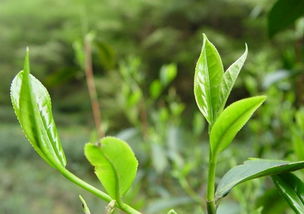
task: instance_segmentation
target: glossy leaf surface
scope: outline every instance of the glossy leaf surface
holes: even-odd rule
[[[239,59],[234,62],[225,72],[220,86],[219,107],[218,113],[222,113],[220,112],[224,109],[226,102],[233,87],[240,71],[243,66],[245,61],[247,57],[248,51],[247,44],[246,47],[245,52],[241,55]]]
[[[97,144],[88,143],[85,147],[85,154],[90,163],[95,167],[95,172],[98,178],[101,182],[108,193],[113,199],[119,201],[126,192],[129,189],[135,178],[137,170],[138,162],[133,152],[127,143],[117,138],[111,137],[105,137]]]
[[[216,192],[215,196],[217,200],[227,195],[232,188],[237,185],[248,180],[249,180],[265,176],[274,175],[291,171],[293,171],[304,168],[304,161],[294,162],[290,162],[279,160],[255,159],[243,162],[245,163],[235,167],[229,170],[223,177],[219,183]]]
[[[37,153],[53,167],[57,164],[64,166],[66,165],[66,160],[53,118],[52,113],[51,100],[49,94],[46,89],[34,76],[30,75],[29,58],[28,51],[25,59],[24,70],[18,73],[11,84],[11,92],[10,92],[12,104],[16,115],[25,135],[30,142]]]
[[[304,213],[304,183],[296,176],[291,173],[283,173],[285,174],[280,174],[273,176],[272,177],[273,180],[276,186],[287,201],[290,206],[297,214],[301,214]]]
[[[257,96],[254,97],[243,99],[239,101],[235,102],[226,108],[220,115],[214,124],[211,130],[210,136],[211,150],[214,156],[216,155],[227,147],[232,141],[238,132],[246,123],[250,118],[257,108],[265,101],[266,97],[264,96]]]
[[[213,124],[216,118],[215,118],[218,111],[219,107],[220,84],[222,80],[224,71],[223,72],[223,67],[221,59],[219,54],[217,50],[213,44],[207,39],[206,35],[204,35],[204,39],[202,49],[195,69],[194,84],[194,93],[197,104],[201,112],[208,122],[209,124]]]

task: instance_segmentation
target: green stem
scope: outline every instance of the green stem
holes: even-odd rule
[[[142,214],[142,213],[136,210],[128,205],[124,203],[121,203],[119,207],[119,208],[129,214]]]
[[[107,202],[111,202],[113,200],[110,196],[91,185],[81,179],[69,171],[65,168],[56,164],[56,168],[59,170],[62,175],[75,184],[88,191]],[[130,206],[126,204],[121,202],[122,203],[117,204],[117,207],[129,214],[141,214],[141,213]]]
[[[207,208],[208,214],[216,214],[216,207],[214,195],[215,193],[215,178],[216,162],[216,158],[214,157],[213,156],[211,152],[210,153],[209,165],[208,172],[208,177],[207,194]]]

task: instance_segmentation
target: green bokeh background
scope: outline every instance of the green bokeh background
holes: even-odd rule
[[[197,194],[203,195],[205,190],[208,146],[206,125],[195,104],[193,93],[193,78],[195,65],[202,43],[202,33],[206,34],[219,50],[225,69],[243,53],[246,42],[249,48],[249,56],[227,103],[249,96],[264,94],[268,95],[268,100],[239,135],[229,150],[223,153],[218,170],[219,178],[231,167],[251,156],[266,158],[283,158],[289,160],[299,160],[304,157],[303,153],[295,151],[296,145],[304,144],[303,133],[304,114],[302,108],[304,101],[303,45],[304,20],[300,17],[288,27],[270,38],[268,32],[267,17],[276,0],[152,0],[7,0],[0,0],[0,214],[59,214],[82,213],[78,194],[84,195],[93,213],[103,213],[105,204],[101,201],[70,183],[41,160],[24,137],[15,117],[10,103],[9,88],[13,77],[21,70],[26,46],[30,47],[31,71],[46,87],[52,96],[54,115],[68,160],[68,166],[77,174],[101,188],[83,154],[83,147],[85,143],[96,138],[85,76],[77,50],[88,33],[94,36],[92,47],[94,76],[102,115],[102,124],[107,134],[126,138],[140,160],[140,168],[135,185],[125,199],[146,213],[163,213],[173,207],[181,213],[201,213],[182,184],[181,177],[187,179]],[[292,213],[275,191],[270,181],[266,179],[242,185],[231,194],[220,209],[219,213],[251,213],[263,205],[265,213]],[[151,84],[158,78],[162,65],[174,63],[178,72],[176,78],[162,90],[156,99],[151,94]],[[137,91],[139,86],[142,97],[131,107],[122,101],[129,98],[123,91],[131,90],[130,96]],[[142,121],[140,103],[146,106],[147,119]],[[176,103],[183,110],[174,114],[170,103]],[[129,71],[131,81],[122,76],[123,65]],[[141,133],[144,126],[148,127],[148,133]],[[247,200],[253,201],[248,206]]]

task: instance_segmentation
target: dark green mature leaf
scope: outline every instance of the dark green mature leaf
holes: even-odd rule
[[[197,63],[195,71],[194,84],[194,93],[197,104],[201,112],[208,122],[208,123],[212,125],[216,118],[217,113],[219,108],[220,84],[222,80],[224,71],[223,70],[223,65],[219,54],[217,50],[213,44],[208,40],[204,33],[204,39],[202,48],[200,56]]]
[[[129,189],[135,178],[137,170],[138,162],[133,152],[127,143],[117,138],[111,137],[105,137],[97,144],[88,143],[85,147],[85,154],[90,163],[95,167],[95,172],[98,178],[101,182],[106,190],[113,199],[119,201],[126,192]]]
[[[245,51],[240,58],[233,63],[226,71],[224,74],[223,79],[220,86],[220,94],[219,107],[218,114],[220,114],[224,108],[227,100],[232,89],[234,85],[240,71],[247,57],[248,51],[247,45],[244,47],[246,47]]]
[[[268,15],[268,28],[269,36],[271,37],[275,35],[277,33],[285,29],[295,22],[295,20],[304,15],[304,1],[302,0],[278,0],[273,6]]]
[[[273,176],[272,177],[273,180],[276,186],[287,201],[292,209],[297,213],[299,214],[303,214],[304,212],[304,184],[298,177],[291,173],[283,173],[285,174],[280,174]]]
[[[250,118],[257,108],[265,101],[266,97],[264,96],[258,96],[254,97],[243,99],[233,103],[224,110],[220,115],[214,124],[211,130],[210,136],[210,140],[212,155],[214,156],[225,149],[232,141],[238,132],[246,123]]]
[[[253,179],[265,176],[274,175],[287,172],[294,171],[299,169],[304,168],[304,161],[295,162],[291,162],[279,160],[255,159],[243,162],[245,163],[235,167],[229,170],[223,177],[219,183],[216,192],[215,196],[217,200],[225,196],[232,188],[240,183]]]
[[[66,166],[66,160],[53,118],[52,114],[51,99],[45,87],[34,77],[30,75],[29,58],[28,50],[25,59],[24,70],[18,73],[14,79],[11,86],[11,98],[15,113],[24,132],[27,138],[30,142],[37,153],[54,168],[58,163],[62,166]]]

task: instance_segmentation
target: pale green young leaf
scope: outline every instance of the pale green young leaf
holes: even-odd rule
[[[217,200],[227,195],[233,187],[243,182],[253,179],[265,176],[274,175],[287,172],[298,170],[304,168],[304,161],[295,162],[291,162],[279,160],[255,159],[243,162],[244,164],[234,167],[227,172],[220,181],[217,187],[215,195],[216,199]]]
[[[154,99],[158,98],[160,96],[163,89],[163,87],[160,81],[159,80],[155,80],[151,83],[150,88],[150,96]]]
[[[234,85],[240,71],[247,57],[248,49],[246,44],[245,48],[246,47],[245,51],[240,58],[233,63],[226,71],[223,76],[222,82],[221,82],[220,86],[219,107],[218,114],[220,114],[224,108],[227,100],[232,89]]]
[[[58,163],[62,166],[66,166],[66,160],[53,118],[52,113],[51,100],[49,94],[46,89],[35,77],[30,74],[29,59],[29,54],[27,50],[24,66],[24,70],[18,73],[12,82],[10,92],[12,104],[18,120],[27,138],[30,142],[37,153],[54,168]]]
[[[202,49],[195,69],[194,84],[194,93],[196,102],[201,112],[211,126],[213,124],[216,118],[216,115],[219,109],[220,86],[223,76],[224,71],[223,70],[223,65],[219,54],[217,50],[213,44],[207,39],[206,35],[204,35],[204,39]]]
[[[138,162],[133,152],[127,143],[117,138],[111,137],[106,137],[101,139],[100,143],[94,144],[90,143],[86,144],[85,149],[85,155],[89,161],[95,168],[95,172],[98,178],[101,182],[105,189],[112,198],[118,201],[120,201],[121,198],[131,186],[135,178],[137,170]]]
[[[86,201],[84,199],[80,194],[79,197],[81,201],[84,214],[91,214],[91,213],[88,206],[87,205]]]
[[[291,208],[298,214],[303,214],[304,212],[304,184],[298,177],[291,173],[282,173],[284,174],[280,174],[273,176],[272,177],[272,178],[276,186],[287,201]]]
[[[177,213],[174,209],[170,209],[172,210],[169,210],[167,214],[177,214]]]
[[[231,143],[233,139],[239,131],[246,123],[250,118],[257,108],[265,101],[266,97],[264,96],[257,96],[254,97],[243,99],[233,103],[229,106],[221,113],[211,129],[210,137],[211,151],[213,156],[217,155],[218,153],[222,151]]]
[[[169,83],[173,81],[177,74],[177,69],[176,65],[172,63],[172,64],[163,65],[160,70],[160,81],[163,86],[167,86]]]

